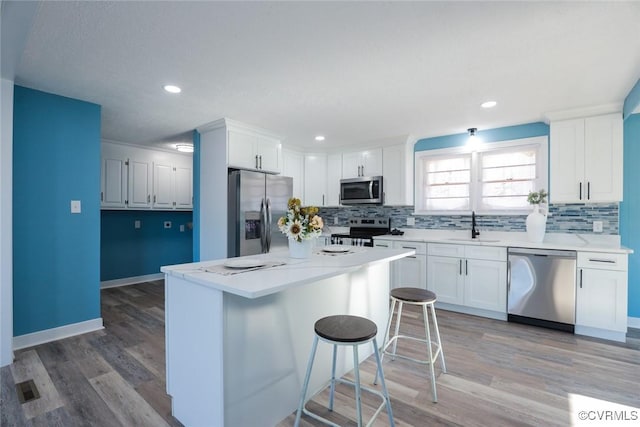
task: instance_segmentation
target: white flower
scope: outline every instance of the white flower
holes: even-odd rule
[[[288,237],[293,238],[297,240],[301,233],[302,233],[303,229],[301,222],[297,220],[295,220],[289,225],[288,234],[287,232]]]

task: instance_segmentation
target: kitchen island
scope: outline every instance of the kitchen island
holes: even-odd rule
[[[172,397],[172,414],[186,426],[274,426],[296,409],[313,338],[313,324],[321,317],[337,314],[359,315],[373,320],[378,326],[378,342],[382,342],[388,314],[389,280],[389,262],[415,254],[413,250],[356,247],[345,254],[328,255],[317,249],[310,259],[290,259],[287,252],[274,253],[234,259],[261,260],[268,265],[285,263],[277,266],[241,272],[222,270],[227,259],[162,267],[165,277],[166,354],[167,393]],[[329,379],[331,366],[331,346],[319,346],[309,390],[314,393],[322,389]],[[341,348],[338,352],[337,375],[341,376],[353,368],[351,353]],[[363,346],[360,351],[361,361],[373,353],[372,347]]]

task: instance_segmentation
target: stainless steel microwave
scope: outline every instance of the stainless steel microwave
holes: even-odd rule
[[[349,179],[342,179],[340,182],[340,203],[344,205],[363,204],[383,204],[383,176],[374,176],[372,177],[361,177]]]

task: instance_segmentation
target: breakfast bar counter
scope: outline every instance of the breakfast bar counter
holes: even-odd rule
[[[319,249],[308,259],[291,259],[286,251],[253,256],[161,267],[165,275],[166,359],[167,393],[172,397],[172,414],[186,426],[274,426],[296,409],[313,338],[313,324],[321,317],[337,314],[359,315],[374,321],[378,327],[378,343],[382,341],[388,313],[389,262],[414,254],[414,250],[355,247],[344,253],[325,253]],[[331,346],[319,346],[309,390],[315,392],[321,390],[329,380],[331,365]],[[342,375],[353,368],[352,355],[338,351],[337,375]],[[373,353],[373,348],[363,347],[359,357],[361,361]]]

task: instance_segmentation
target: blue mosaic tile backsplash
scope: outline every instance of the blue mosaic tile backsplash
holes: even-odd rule
[[[376,216],[391,217],[391,228],[413,228],[436,229],[467,230],[471,229],[471,215],[453,215],[449,216],[441,215],[415,216],[415,226],[406,226],[406,220],[413,212],[414,206],[351,206],[349,207],[320,207],[320,214],[329,228],[334,224],[334,218],[338,218],[338,226],[348,227],[348,219],[352,217],[365,217]],[[593,233],[593,221],[603,221],[603,232],[597,234],[619,235],[619,206],[616,202],[611,204],[553,204],[548,206],[550,214],[547,219],[547,232],[584,234]],[[492,231],[526,231],[526,215],[503,216],[489,215],[476,215],[478,229]]]

